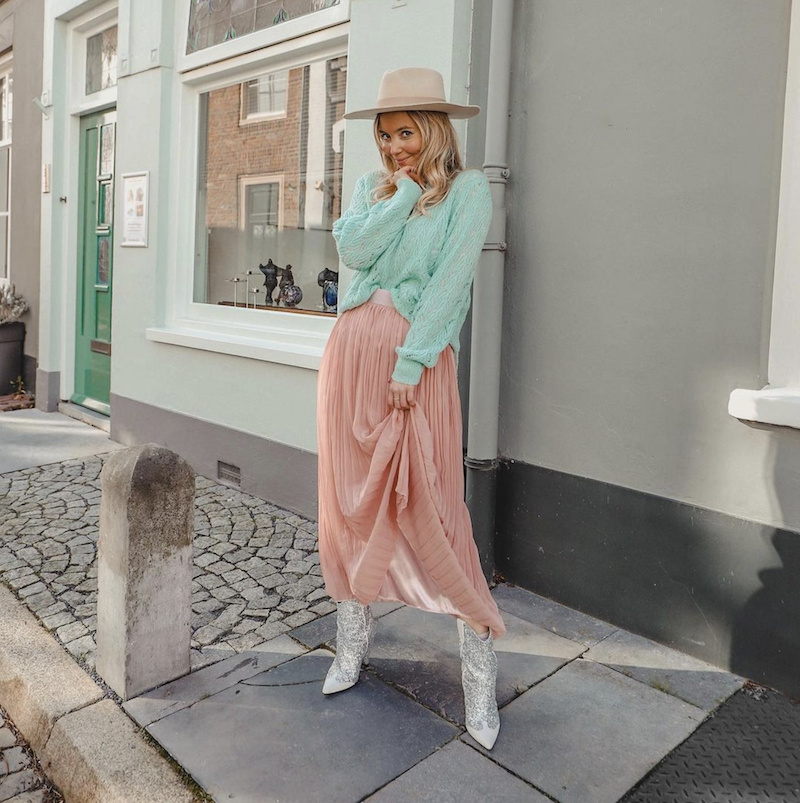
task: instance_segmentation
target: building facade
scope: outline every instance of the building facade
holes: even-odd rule
[[[200,471],[313,517],[316,511],[316,370],[336,313],[323,299],[320,273],[339,270],[330,230],[360,174],[380,165],[369,122],[341,120],[345,109],[372,104],[382,72],[402,66],[427,65],[442,72],[450,99],[487,106],[494,11],[513,5],[508,151],[499,460],[493,560],[499,574],[511,581],[753,678],[800,694],[800,603],[790,591],[800,565],[800,437],[796,415],[800,368],[793,339],[800,285],[790,216],[800,184],[791,171],[800,37],[789,0],[656,3],[649,0],[486,0],[297,0],[291,3],[89,2],[46,0],[43,165],[51,167],[52,187],[42,198],[42,299],[39,402],[49,410],[68,400],[110,416],[111,436],[122,443],[159,442],[181,453]],[[469,167],[483,167],[486,114],[456,124]],[[460,365],[464,406],[471,353],[466,341]],[[494,281],[479,268],[476,285]]]
[[[13,284],[16,293],[28,303],[28,312],[20,319],[24,325],[24,355],[21,375],[26,389],[35,393],[38,350],[40,275],[40,215],[42,186],[46,178],[41,174],[42,112],[30,100],[39,96],[42,77],[43,4],[34,0],[4,0],[0,5],[0,285]],[[15,388],[2,387],[0,395],[11,394]]]

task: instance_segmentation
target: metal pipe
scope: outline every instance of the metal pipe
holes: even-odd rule
[[[493,0],[491,25],[484,172],[490,184],[494,208],[493,219],[478,267],[478,277],[473,288],[467,454],[466,459],[466,499],[472,519],[475,539],[486,578],[490,581],[494,568],[495,505],[498,458],[498,434],[506,223],[505,192],[509,171],[507,163],[508,117],[510,90],[514,0]]]

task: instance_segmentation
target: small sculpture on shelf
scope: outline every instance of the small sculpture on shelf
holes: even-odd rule
[[[332,270],[326,267],[318,274],[318,284],[322,289],[322,295],[323,309],[327,312],[336,312],[338,304],[338,272]]]
[[[259,264],[259,268],[265,277],[264,285],[266,289],[266,294],[265,303],[270,306],[274,305],[273,293],[278,285],[277,273],[280,269],[276,266],[270,257],[266,265]]]
[[[282,273],[278,300],[283,302],[286,307],[293,308],[302,301],[303,293],[301,288],[295,284],[291,264],[287,264],[282,270]]]

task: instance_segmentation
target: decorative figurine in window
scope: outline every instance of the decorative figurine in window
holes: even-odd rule
[[[273,293],[278,284],[277,274],[279,269],[270,257],[266,265],[259,264],[259,268],[265,277],[264,285],[266,289],[266,294],[265,303],[270,306],[275,304],[273,297]]]
[[[288,263],[281,271],[280,287],[278,300],[283,302],[286,307],[293,308],[302,301],[303,295],[302,289],[295,284],[292,271],[292,265]]]
[[[336,312],[338,303],[338,272],[325,267],[318,275],[318,284],[322,289],[322,297],[323,307],[326,312]]]

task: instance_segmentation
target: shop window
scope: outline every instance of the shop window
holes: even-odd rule
[[[337,278],[338,256],[331,231],[341,212],[341,195],[346,67],[346,55],[309,62],[285,71],[284,115],[241,126],[241,101],[274,72],[202,93],[200,99],[194,301],[211,305],[247,307],[262,314],[277,310],[304,314],[335,315],[336,287],[329,286]]]
[[[186,52],[190,53],[258,31],[262,30],[338,5],[341,0],[192,0],[190,10]]]
[[[85,91],[87,95],[92,94],[117,85],[117,26],[115,25],[86,39]]]

